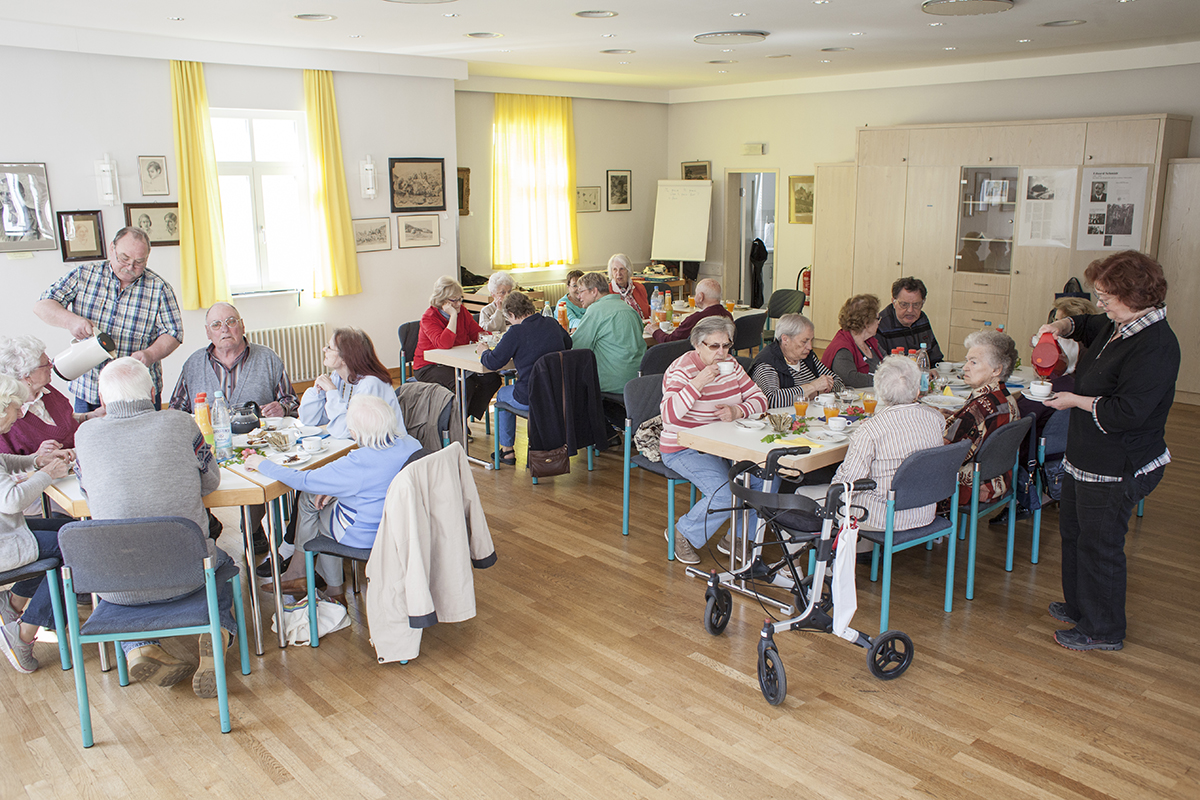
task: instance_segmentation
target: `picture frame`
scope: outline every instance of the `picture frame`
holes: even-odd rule
[[[102,216],[99,210],[77,211],[57,212],[58,230],[63,262],[101,261],[107,258]]]
[[[631,170],[606,170],[607,206],[607,211],[630,211],[632,207],[631,200]]]
[[[788,177],[788,200],[789,224],[813,224],[813,219],[815,203],[815,177],[811,175],[796,175]]]
[[[152,246],[179,246],[179,216],[178,203],[124,203],[125,226],[138,226],[147,232]]]
[[[681,162],[681,180],[711,180],[711,161],[692,161],[688,162]]]
[[[141,195],[146,196],[164,196],[169,195],[169,190],[166,166],[167,162],[165,156],[138,156],[138,172],[141,188]]]
[[[443,158],[388,158],[388,165],[391,211],[396,213],[446,210],[444,163]]]
[[[470,214],[470,168],[462,167],[457,167],[458,208],[460,216],[466,216]]]
[[[58,248],[55,220],[52,209],[45,163],[0,163],[0,252],[19,252],[53,250]]]
[[[597,213],[601,210],[600,195],[600,186],[594,186],[580,187],[576,186],[576,213]]]
[[[987,182],[991,180],[991,172],[977,171],[974,174],[974,189],[973,200],[977,211],[985,212],[989,210],[989,205],[985,202],[985,193],[984,188]]]
[[[397,218],[398,234],[398,247],[402,249],[420,247],[435,247],[440,245],[440,230],[439,215],[432,214],[401,217]]]
[[[392,249],[392,243],[390,229],[391,221],[389,217],[376,218],[352,219],[352,225],[354,230],[356,253],[379,251]]]

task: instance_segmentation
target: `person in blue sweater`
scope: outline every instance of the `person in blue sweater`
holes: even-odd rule
[[[392,480],[421,448],[420,443],[403,431],[391,406],[382,398],[371,395],[359,395],[350,400],[345,418],[350,435],[359,446],[335,461],[310,471],[297,470],[278,465],[259,455],[247,456],[245,466],[303,493],[299,500],[295,547],[300,552],[305,542],[319,535],[329,536],[346,546],[367,549],[373,545],[382,516],[385,498]],[[319,555],[316,568],[327,583],[326,593],[330,600],[344,603],[342,558]],[[290,567],[281,577],[281,592],[295,596],[307,593],[303,559],[293,558]]]
[[[483,366],[490,370],[502,369],[511,359],[516,367],[518,378],[514,384],[501,387],[497,393],[496,398],[528,412],[529,388],[529,377],[536,362],[545,354],[572,349],[572,338],[555,319],[536,314],[532,301],[521,292],[513,292],[505,298],[503,312],[510,326],[496,347],[490,351],[482,341],[477,348]],[[498,432],[502,464],[515,465],[514,445],[515,441],[516,415],[501,408],[499,415]]]

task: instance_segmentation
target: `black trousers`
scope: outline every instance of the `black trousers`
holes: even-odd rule
[[[489,403],[502,384],[502,377],[496,373],[488,372],[486,373],[469,373],[466,378],[464,403],[470,416],[481,420],[486,417]],[[455,370],[451,367],[439,364],[429,364],[415,371],[414,375],[418,381],[438,383],[453,392],[455,391]]]
[[[1125,478],[1120,483],[1096,483],[1077,481],[1068,474],[1064,478],[1060,509],[1060,532],[1062,540],[1062,585],[1068,613],[1078,620],[1077,629],[1094,639],[1105,641],[1122,641],[1126,634],[1126,599],[1127,569],[1124,545],[1130,517],[1136,505],[1156,487],[1163,475],[1163,467],[1145,475]]]

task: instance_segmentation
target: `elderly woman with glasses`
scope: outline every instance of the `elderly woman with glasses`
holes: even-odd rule
[[[491,302],[480,310],[479,321],[480,327],[486,331],[502,333],[506,331],[509,325],[504,314],[504,302],[508,295],[516,289],[516,283],[508,273],[499,272],[493,274],[488,281],[488,286]]]
[[[750,373],[754,381],[764,391],[770,408],[790,408],[794,403],[821,393],[845,389],[842,380],[813,354],[814,326],[808,318],[800,314],[786,314],[781,317],[776,327],[775,341],[761,350],[752,364]]]
[[[427,309],[421,318],[418,341],[413,363],[415,377],[418,381],[438,383],[451,391],[455,391],[455,372],[452,367],[427,361],[424,357],[425,350],[445,349],[477,342],[485,332],[467,310],[463,308],[463,288],[452,277],[444,276],[438,279]],[[501,385],[501,377],[494,373],[471,373],[466,379],[464,403],[469,414],[477,419],[484,419],[491,399]]]
[[[729,460],[681,446],[678,441],[678,431],[720,421],[726,422],[763,413],[767,407],[767,397],[729,353],[735,332],[733,320],[722,317],[709,317],[698,323],[691,332],[690,341],[695,349],[678,358],[664,373],[661,407],[663,429],[660,439],[660,452],[663,465],[689,480],[704,496],[674,524],[675,557],[684,564],[696,564],[701,560],[696,548],[702,547],[722,525],[721,517],[709,517],[709,508],[728,508],[732,498],[728,485]],[[757,521],[751,514],[750,530],[757,529]],[[668,528],[663,534],[670,540],[672,533]]]
[[[840,378],[846,386],[854,388],[867,388],[873,385],[873,374],[884,357],[882,350],[875,335],[879,325],[879,299],[873,294],[860,294],[849,298],[842,306],[838,318],[840,328],[822,354],[821,362]]]
[[[0,339],[0,375],[7,375],[25,386],[30,396],[9,430],[0,435],[0,452],[21,455],[49,452],[60,448],[73,449],[75,432],[81,423],[87,419],[105,414],[102,409],[86,413],[73,412],[71,400],[50,385],[52,367],[43,342],[32,335]]]
[[[405,432],[402,411],[392,387],[390,374],[377,355],[370,338],[364,331],[354,328],[338,328],[324,348],[324,366],[331,371],[317,377],[312,387],[305,391],[299,409],[299,420],[306,425],[326,425],[330,435],[337,438],[347,438],[351,435],[346,422],[349,405],[353,397],[374,396],[381,398],[393,411],[399,430]]]

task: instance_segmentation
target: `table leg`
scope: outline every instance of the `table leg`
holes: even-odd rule
[[[245,557],[247,565],[251,611],[250,615],[253,621],[255,652],[259,657],[264,654],[262,635],[262,627],[261,610],[259,606],[259,592],[257,582],[257,575],[255,571],[253,539],[249,516],[247,507],[243,506],[241,510],[242,525],[244,536]]]
[[[283,605],[278,557],[278,547],[275,534],[275,524],[276,508],[274,500],[266,502],[266,515],[264,527],[264,533],[268,532],[269,556],[274,589],[274,597],[279,648],[283,649],[287,647],[283,621]]]
[[[488,469],[492,469],[494,465],[490,462],[470,456],[467,437],[468,429],[468,411],[465,404],[466,387],[465,385],[467,377],[466,370],[455,367],[456,396],[459,403],[463,437],[462,446],[469,462],[482,466]]]

